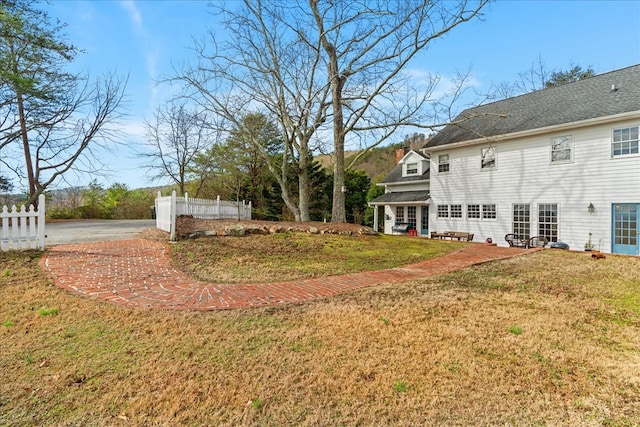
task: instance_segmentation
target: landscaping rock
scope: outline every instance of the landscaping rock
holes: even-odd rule
[[[246,232],[246,230],[244,226],[238,225],[239,226],[235,226],[225,227],[225,235],[235,237],[241,237],[245,236]]]
[[[311,222],[280,222],[256,220],[241,220],[223,219],[211,220],[199,219],[187,216],[177,218],[176,224],[176,234],[182,238],[208,236],[242,236],[254,234],[271,234],[287,232],[305,232],[315,234],[367,235],[379,235],[371,228],[356,224]]]

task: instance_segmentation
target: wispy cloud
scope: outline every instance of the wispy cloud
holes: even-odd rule
[[[149,79],[147,86],[149,93],[148,99],[150,108],[157,103],[158,94],[156,81],[158,77],[158,62],[160,59],[158,44],[152,35],[145,26],[142,13],[138,6],[134,0],[122,0],[120,3],[121,7],[126,11],[137,35],[142,45],[144,52],[145,68],[147,76]]]
[[[122,6],[127,12],[137,31],[144,35],[144,27],[143,23],[142,16],[134,1],[132,0],[125,0],[121,2]]]

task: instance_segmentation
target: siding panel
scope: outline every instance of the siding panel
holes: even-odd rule
[[[449,230],[467,231],[475,233],[479,240],[490,237],[498,244],[505,245],[504,235],[511,232],[512,203],[530,203],[532,213],[532,235],[537,234],[537,205],[541,203],[554,203],[559,205],[559,239],[569,244],[572,249],[582,250],[591,232],[593,244],[602,251],[611,252],[611,204],[619,202],[640,203],[640,155],[611,158],[611,135],[614,128],[638,125],[639,121],[627,121],[614,125],[602,125],[579,128],[572,131],[525,138],[511,141],[493,143],[496,153],[496,170],[480,170],[480,150],[489,144],[446,150],[440,148],[432,154],[431,199],[431,229],[440,231]],[[571,135],[573,144],[573,161],[568,163],[550,164],[550,137]],[[466,219],[466,204],[496,203],[498,217],[497,221]],[[437,208],[438,204],[463,204],[465,208],[464,219],[437,219]],[[437,174],[437,154],[450,153],[450,173]],[[591,202],[596,210],[590,214],[587,208]]]

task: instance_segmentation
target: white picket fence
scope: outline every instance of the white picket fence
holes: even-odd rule
[[[23,204],[19,209],[14,205],[9,209],[5,204],[0,215],[0,250],[5,251],[13,250],[34,249],[44,250],[45,246],[45,199],[44,195],[40,195],[38,201],[38,208],[37,212],[32,204],[27,210]]]
[[[247,203],[244,201],[239,202],[221,201],[219,195],[216,200],[191,198],[186,193],[184,197],[176,197],[176,193],[174,190],[171,196],[166,196],[162,197],[160,191],[155,201],[156,227],[170,233],[170,239],[175,241],[175,220],[178,216],[187,215],[202,219],[226,219],[251,220],[251,202]]]

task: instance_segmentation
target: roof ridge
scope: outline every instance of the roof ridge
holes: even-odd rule
[[[534,94],[538,94],[542,92],[552,91],[561,88],[566,88],[566,86],[574,84],[583,83],[590,80],[595,79],[599,80],[610,74],[622,72],[626,70],[638,67],[640,68],[640,64],[635,64],[623,68],[617,69],[594,75],[590,77],[560,84],[556,86],[546,87],[523,93],[514,96],[496,100],[464,109],[459,115],[467,111],[503,102],[508,100],[512,100]]]

